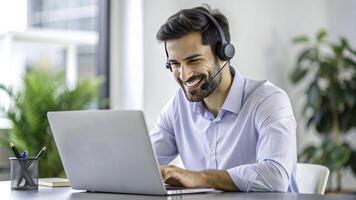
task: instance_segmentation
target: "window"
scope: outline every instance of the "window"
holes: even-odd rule
[[[56,70],[64,70],[66,74],[66,81],[70,84],[74,84],[79,80],[83,78],[89,78],[99,75],[104,75],[104,79],[108,82],[108,58],[104,56],[109,52],[97,53],[103,49],[108,49],[108,37],[105,41],[107,43],[99,45],[99,38],[103,27],[108,30],[108,18],[100,20],[100,10],[108,11],[108,0],[99,1],[94,0],[12,0],[12,1],[0,1],[0,21],[2,25],[0,29],[0,83],[16,88],[21,87],[21,78],[28,69],[35,67],[44,68],[48,68]],[[8,106],[8,101],[6,95],[0,93],[1,104]],[[103,97],[108,97],[108,84],[106,83],[101,92]],[[106,26],[99,25],[100,22],[107,23]],[[108,16],[108,13],[102,13],[101,15]],[[0,113],[0,129],[2,123]],[[102,9],[103,4],[107,9]]]

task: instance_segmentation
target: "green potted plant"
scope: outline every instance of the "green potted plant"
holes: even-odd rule
[[[313,126],[322,137],[322,141],[320,145],[311,145],[305,148],[299,157],[299,162],[308,162],[320,164],[328,167],[336,176],[336,190],[340,192],[341,186],[341,176],[340,170],[349,166],[356,175],[356,152],[342,136],[349,133],[356,125],[356,50],[351,47],[346,39],[341,37],[337,42],[332,42],[327,40],[327,32],[321,29],[317,34],[314,40],[312,40],[306,36],[299,36],[293,39],[294,43],[304,46],[300,52],[294,69],[291,74],[291,79],[294,84],[302,82],[307,82],[305,93],[307,98],[304,105],[303,114],[307,122],[307,127]]]
[[[65,177],[64,171],[49,125],[47,118],[47,111],[76,110],[88,108],[98,96],[99,85],[100,83],[98,79],[79,81],[77,85],[72,89],[68,89],[63,72],[57,73],[35,69],[26,73],[23,79],[23,85],[20,90],[15,91],[14,89],[5,87],[4,85],[0,85],[0,89],[6,92],[9,96],[11,100],[11,104],[9,109],[2,108],[2,111],[12,123],[12,127],[9,131],[9,140],[16,145],[19,149],[28,151],[28,155],[36,155],[44,145],[48,148],[41,158],[39,176],[42,177]]]

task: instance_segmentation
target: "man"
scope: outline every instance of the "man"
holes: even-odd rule
[[[296,123],[287,94],[267,81],[257,81],[245,79],[237,70],[231,67],[229,61],[234,54],[234,49],[230,42],[229,26],[226,17],[217,11],[202,7],[182,10],[172,16],[160,28],[157,34],[157,39],[164,42],[167,56],[167,62],[166,67],[170,69],[175,79],[181,87],[161,111],[161,115],[151,131],[151,137],[158,160],[161,166],[161,173],[165,182],[174,186],[195,187],[210,187],[227,191],[283,191],[297,192],[295,179],[296,163]],[[186,169],[168,165],[179,153]]]

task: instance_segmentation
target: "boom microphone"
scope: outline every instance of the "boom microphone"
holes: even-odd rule
[[[228,62],[227,60],[224,65],[223,64],[223,68],[222,66],[218,71],[209,82],[206,82],[201,85],[200,89],[203,90],[208,90],[211,84],[211,83],[215,78],[222,70],[226,65]]]

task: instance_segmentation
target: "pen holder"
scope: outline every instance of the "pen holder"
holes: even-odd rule
[[[14,190],[37,190],[38,188],[38,175],[39,159],[30,157],[28,158],[18,158],[12,157],[8,159],[10,159],[11,169],[11,189]]]

